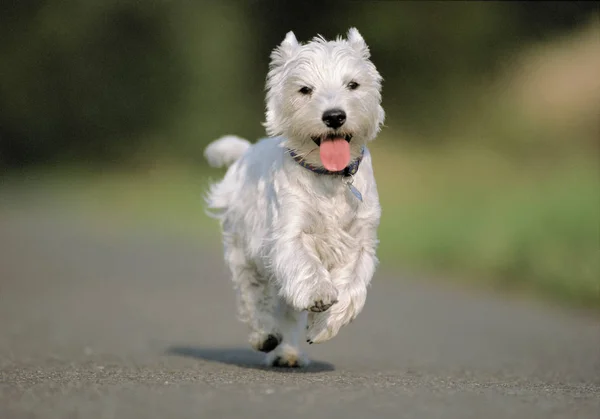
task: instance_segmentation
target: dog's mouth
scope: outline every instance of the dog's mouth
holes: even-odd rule
[[[319,136],[314,136],[310,138],[319,146],[320,146],[323,141],[332,140],[333,140],[337,138],[342,138],[349,143],[350,142],[352,138],[352,134],[334,133],[330,133]]]
[[[330,171],[340,171],[344,169],[349,165],[351,157],[350,154],[350,146],[349,144],[352,138],[352,134],[339,134],[331,133],[320,136],[312,137],[312,139],[319,147],[321,162],[326,169]]]

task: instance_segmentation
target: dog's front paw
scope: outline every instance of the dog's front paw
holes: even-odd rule
[[[303,305],[302,309],[317,313],[324,312],[338,302],[338,291],[334,285],[329,282],[323,282],[308,295],[307,302]]]
[[[338,291],[334,285],[329,281],[324,280],[313,284],[309,284],[302,282],[295,283],[293,288],[284,289],[282,293],[287,303],[297,311],[324,312],[338,302]]]
[[[353,321],[363,308],[366,297],[366,292],[357,292],[356,289],[354,293],[342,292],[340,295],[340,301],[325,312],[312,312],[308,314],[307,331],[307,341],[309,344],[316,343],[321,343],[331,339],[337,335],[341,328]]]
[[[323,300],[315,301],[313,306],[309,307],[308,310],[312,312],[322,312],[327,311],[333,304],[338,303],[337,298],[329,303],[324,303]]]
[[[343,324],[338,320],[339,314],[334,312],[334,310],[322,313],[309,313],[307,325],[306,341],[310,344],[317,343],[322,343],[334,337],[339,331]]]

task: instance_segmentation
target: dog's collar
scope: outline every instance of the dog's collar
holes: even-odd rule
[[[290,155],[298,164],[307,169],[313,172],[318,174],[331,175],[341,175],[345,177],[353,176],[357,173],[359,166],[364,156],[365,150],[364,145],[361,149],[360,155],[345,168],[340,171],[330,171],[324,168],[315,166],[311,164],[306,162],[302,157],[296,154],[293,150],[289,149],[287,150]]]

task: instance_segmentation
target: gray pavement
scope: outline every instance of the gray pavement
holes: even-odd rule
[[[123,228],[107,228],[48,211],[0,210],[0,418],[266,418],[530,418],[600,418],[600,317],[445,285],[413,281],[379,270],[362,314],[336,338],[326,344],[306,346],[314,365],[303,371],[271,370],[260,367],[261,356],[251,351],[246,343],[246,330],[234,317],[234,300],[218,243],[207,245],[202,238]]]

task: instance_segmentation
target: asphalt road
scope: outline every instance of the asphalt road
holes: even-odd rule
[[[363,314],[329,343],[306,347],[314,364],[305,371],[271,370],[260,367],[261,356],[248,349],[245,329],[234,317],[234,302],[218,243],[203,247],[203,239],[128,229],[110,229],[42,211],[0,211],[0,418],[120,418],[308,418],[545,418],[600,418],[600,318],[500,296],[413,281],[385,273],[384,266],[376,276]]]

